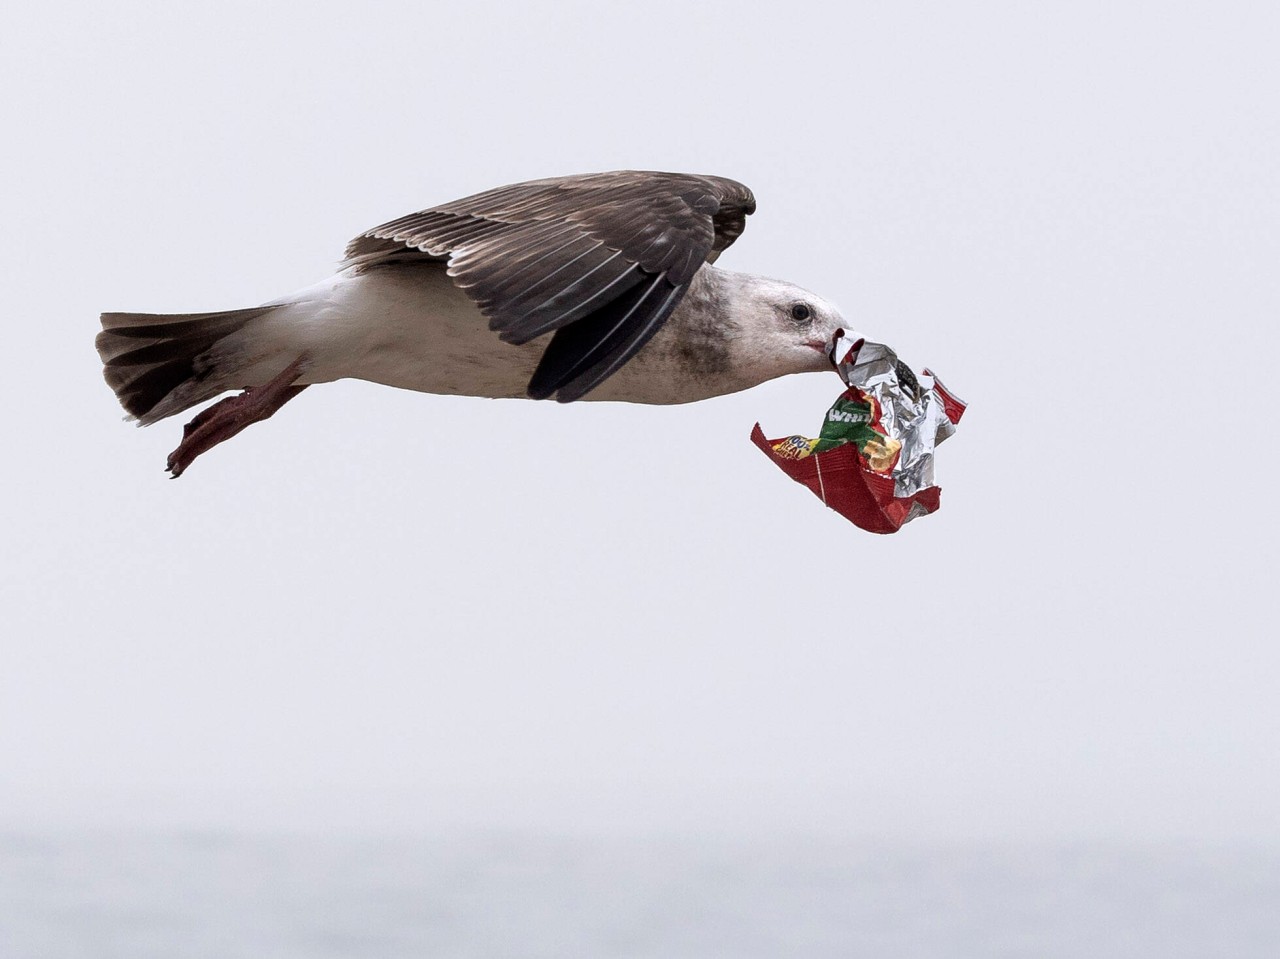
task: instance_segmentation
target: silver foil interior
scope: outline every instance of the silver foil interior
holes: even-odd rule
[[[906,497],[934,485],[934,448],[954,433],[956,428],[946,415],[944,403],[935,388],[936,380],[930,374],[914,374],[887,345],[869,342],[855,343],[846,352],[844,359],[836,362],[836,368],[846,383],[874,397],[880,406],[882,427],[888,436],[901,443],[901,451],[892,473],[895,481],[895,496]],[[838,340],[832,351],[833,358],[839,356],[840,344]]]

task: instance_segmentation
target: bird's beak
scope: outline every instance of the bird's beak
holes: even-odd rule
[[[859,337],[854,341],[841,327],[834,332],[828,346],[827,355],[833,367],[838,369],[841,365],[850,366],[855,363],[858,354],[865,342],[865,338]]]

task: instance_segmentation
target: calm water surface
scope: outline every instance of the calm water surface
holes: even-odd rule
[[[893,845],[815,842],[602,841],[486,837],[448,840],[329,840],[277,837],[8,834],[0,837],[0,955],[7,959],[69,959],[73,957],[265,959],[304,957],[836,957],[1142,957],[1152,959],[1280,956],[1280,850],[1242,847]]]

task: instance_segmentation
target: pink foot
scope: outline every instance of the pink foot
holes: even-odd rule
[[[182,442],[168,457],[166,469],[176,478],[182,474],[198,456],[220,443],[230,439],[252,423],[267,419],[289,400],[305,389],[306,385],[294,385],[304,366],[304,358],[300,357],[264,386],[246,388],[241,394],[223,399],[201,412],[185,426]]]

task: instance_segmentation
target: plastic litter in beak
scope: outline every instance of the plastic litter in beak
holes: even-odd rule
[[[783,472],[818,496],[823,503],[863,529],[877,533],[894,533],[909,521],[939,509],[941,489],[934,482],[935,447],[954,433],[967,405],[939,381],[927,367],[919,377],[887,346],[858,339],[846,346],[847,336],[838,330],[828,353],[846,388],[828,410],[817,438],[795,435],[780,439],[766,439],[758,422],[750,438]]]

